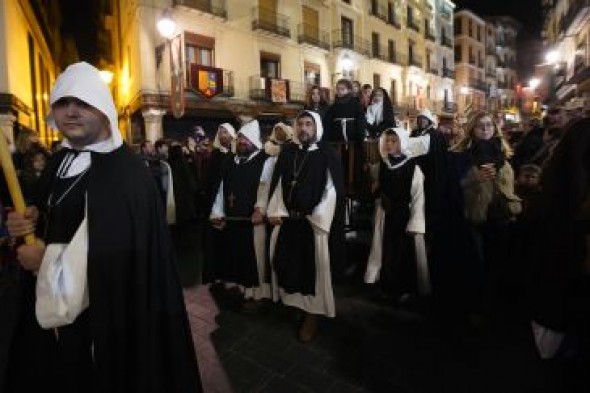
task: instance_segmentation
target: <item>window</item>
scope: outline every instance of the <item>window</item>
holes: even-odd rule
[[[395,10],[393,3],[391,2],[392,1],[388,2],[388,22],[392,24],[394,23],[396,19]]]
[[[431,99],[431,88],[429,84],[426,89],[426,93],[427,99]]]
[[[432,51],[428,50],[426,52],[426,64],[427,70],[430,70],[431,68],[431,52]]]
[[[455,35],[461,35],[462,33],[462,18],[458,18],[455,24],[454,25],[454,29]]]
[[[343,0],[344,3],[350,4],[351,2],[351,0]]]
[[[446,107],[447,105],[447,104],[449,101],[449,93],[448,89],[444,89],[444,102]]]
[[[281,71],[280,68],[280,56],[275,54],[265,52],[261,52],[260,57],[260,67],[261,77],[272,78],[280,78]]]
[[[205,66],[215,66],[215,61],[214,54],[215,42],[214,38],[188,32],[185,32],[185,53],[187,66],[187,70],[190,70],[190,65],[195,64]]]
[[[479,41],[483,40],[481,38],[481,26],[478,26],[477,31],[477,40]]]
[[[375,33],[372,33],[372,53],[374,57],[376,57],[380,55],[380,47],[379,49],[380,43],[379,34]]]
[[[394,79],[391,80],[390,93],[390,97],[393,104],[397,104],[397,81]]]
[[[354,42],[354,38],[353,22],[351,19],[344,17],[341,18],[342,38],[343,46],[351,48],[353,46]]]
[[[392,40],[388,40],[388,59],[390,62],[394,62],[396,61],[395,46],[395,42]]]
[[[473,22],[470,20],[469,19],[468,32],[469,37],[473,37]]]
[[[412,7],[408,6],[407,7],[407,21],[408,25],[409,25],[413,23],[413,11]]]
[[[306,89],[314,85],[320,86],[321,82],[321,68],[319,64],[312,63],[305,61],[304,64],[304,78]]]
[[[371,0],[371,11],[372,15],[378,15],[378,0]]]
[[[381,85],[381,78],[380,74],[375,74],[377,73],[373,74],[373,88],[379,88]]]
[[[414,57],[414,42],[410,40],[409,39],[408,48],[408,54],[410,65],[413,61]]]
[[[462,46],[460,45],[456,45],[455,48],[455,52],[454,57],[456,62],[461,62],[462,56]]]
[[[447,66],[447,61],[446,57],[443,57],[442,60],[443,70],[447,70],[448,69]]]

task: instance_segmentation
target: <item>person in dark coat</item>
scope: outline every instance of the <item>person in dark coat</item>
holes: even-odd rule
[[[50,155],[43,149],[39,149],[25,154],[23,161],[23,168],[19,176],[19,180],[25,200],[31,202],[33,201],[37,192],[37,184],[47,164]]]
[[[395,121],[392,103],[386,90],[382,88],[376,88],[372,93],[370,99],[370,104],[367,108],[366,115],[369,137],[374,138],[378,138],[382,132],[386,129],[395,127]]]
[[[41,179],[35,209],[30,207],[25,214],[10,213],[6,224],[12,237],[18,237],[36,231],[38,241],[18,247],[17,255],[23,269],[27,271],[21,314],[10,354],[8,392],[58,391],[63,392],[137,392],[201,392],[201,387],[192,338],[171,246],[162,203],[152,178],[144,164],[123,142],[118,127],[117,113],[109,90],[96,68],[84,62],[71,65],[58,77],[50,95],[50,124],[64,134],[64,148],[53,156]]]

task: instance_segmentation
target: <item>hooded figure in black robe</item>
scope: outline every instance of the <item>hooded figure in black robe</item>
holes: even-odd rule
[[[30,266],[31,258],[26,258],[27,252],[40,250],[43,259],[36,276],[27,271],[20,321],[10,355],[8,392],[58,391],[65,392],[200,392],[201,388],[192,339],[172,251],[162,203],[152,177],[141,160],[124,145],[117,126],[117,114],[109,91],[95,68],[86,63],[77,63],[67,68],[58,78],[50,96],[52,111],[49,121],[60,128],[66,137],[63,149],[52,158],[40,182],[37,206],[43,219],[38,222],[37,235],[45,242],[20,247],[18,251],[23,266]],[[88,138],[91,118],[103,120],[101,134],[91,139],[74,139],[81,133]],[[62,111],[59,118],[52,118],[59,107]],[[23,219],[14,214],[12,222]]]
[[[539,202],[531,206],[531,217],[534,241],[529,246],[529,258],[528,262],[530,269],[529,292],[533,325],[537,345],[541,358],[551,358],[557,355],[564,336],[576,337],[578,355],[583,354],[587,362],[590,352],[590,180],[590,119],[582,119],[569,126],[554,153],[551,163],[544,173],[542,191]],[[584,378],[587,382],[587,371],[584,371]]]
[[[296,118],[297,128],[301,127],[300,121],[306,118],[312,120],[315,130],[314,135],[301,141],[302,130],[297,129],[295,143],[291,145],[280,154],[274,169],[267,214],[274,227],[271,238],[270,251],[271,261],[274,273],[273,282],[273,299],[304,310],[308,315],[317,314],[335,317],[335,306],[332,285],[332,267],[341,264],[343,259],[342,251],[344,247],[342,174],[339,161],[330,147],[315,143],[321,139],[323,130],[321,120],[316,112],[304,111]],[[306,329],[305,321],[299,336],[302,341],[309,341],[315,334],[315,327]],[[312,317],[305,320],[312,321]]]
[[[270,157],[263,151],[260,136],[259,121],[255,120],[244,125],[238,133],[237,154],[227,165],[218,188],[217,195],[209,219],[219,232],[219,248],[216,252],[217,259],[210,262],[215,264],[215,276],[211,279],[221,281],[227,286],[237,286],[246,299],[258,300],[270,297],[270,285],[267,272],[265,247],[266,243],[266,228],[263,220],[265,215],[272,170],[275,159]]]

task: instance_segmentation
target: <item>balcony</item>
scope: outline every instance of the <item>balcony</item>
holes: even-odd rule
[[[486,76],[487,77],[491,77],[495,78],[497,75],[497,71],[495,69],[489,68],[485,70]]]
[[[448,113],[456,113],[457,111],[457,105],[455,102],[447,101],[438,101],[436,106],[439,112]]]
[[[494,44],[492,43],[488,43],[486,46],[486,53],[489,54],[495,55],[496,51],[496,48]]]
[[[182,6],[196,10],[219,17],[227,20],[227,13],[226,0],[173,0],[173,6]]]
[[[420,68],[422,68],[423,62],[422,64],[422,59],[417,55],[410,55],[409,60],[409,65],[414,66]]]
[[[370,49],[368,41],[357,36],[346,35],[342,30],[334,30],[332,33],[333,40],[332,44],[334,49],[338,48],[349,49],[366,56],[370,56]]]
[[[454,79],[455,77],[455,71],[451,69],[444,67],[443,66],[442,72],[442,76],[446,78]]]
[[[380,3],[376,0],[374,0],[372,1],[371,2],[371,6],[369,12],[370,15],[382,20],[386,23],[388,23],[388,11],[387,7],[382,4],[378,4]]]
[[[498,81],[497,84],[497,88],[500,89],[511,89],[511,87],[509,83],[504,81]]]
[[[371,58],[376,59],[393,64],[405,65],[405,58],[401,53],[397,52],[391,52],[388,47],[382,46],[378,48],[374,47],[372,49]]]
[[[488,89],[487,85],[485,82],[485,81],[473,78],[470,78],[469,81],[469,85],[471,88],[486,92]]]
[[[447,47],[451,49],[453,49],[453,43],[452,39],[446,36],[441,36],[441,43],[442,45]]]
[[[393,26],[398,29],[401,29],[401,24],[398,16],[396,16],[398,15],[394,13],[388,16],[388,18],[387,23]]]
[[[407,22],[407,26],[408,28],[413,30],[419,33],[420,33],[420,28],[418,24],[412,19],[408,19]]]
[[[425,29],[425,38],[430,41],[435,42],[435,38],[436,40],[434,33],[431,29]]]
[[[290,38],[290,19],[289,17],[264,8],[254,7],[252,10],[252,30],[259,31],[265,31],[283,37]]]
[[[300,103],[304,101],[305,97],[305,86],[302,82],[297,82],[285,79],[264,77],[260,75],[254,75],[249,77],[249,97],[253,100],[266,101],[276,103]]]
[[[590,0],[575,0],[570,2],[570,6],[567,12],[561,19],[559,23],[559,31],[568,34],[573,34],[577,33],[582,26],[581,22],[583,21],[584,17],[588,13],[590,5]]]
[[[586,80],[590,79],[590,67],[586,64],[584,56],[576,56],[574,62],[574,69],[572,77],[568,81],[569,84],[578,84]]]
[[[452,12],[446,8],[445,9],[444,7],[440,9],[440,16],[445,19],[445,20],[450,21],[452,16]]]
[[[474,65],[476,65],[476,61],[475,57],[471,56],[469,56],[469,64]]]
[[[330,50],[329,32],[320,30],[315,26],[310,25],[306,24],[298,24],[298,42],[301,44],[306,44],[320,48],[326,50]]]
[[[427,72],[434,75],[439,75],[439,71],[437,67],[430,65],[432,66],[428,66]]]

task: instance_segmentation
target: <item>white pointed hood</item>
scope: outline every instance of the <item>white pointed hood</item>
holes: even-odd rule
[[[118,117],[111,93],[107,85],[102,79],[98,69],[85,62],[80,62],[68,66],[58,77],[50,94],[50,105],[52,105],[58,100],[64,97],[74,97],[79,99],[94,107],[107,116],[110,124],[111,135],[109,140],[99,143],[88,148],[99,153],[108,153],[120,147],[123,143],[122,137],[118,127]],[[49,126],[58,129],[52,114],[50,111],[46,119]],[[67,139],[64,139],[63,145],[67,147],[71,147]]]
[[[387,164],[389,168],[393,169],[398,167],[402,165],[411,157],[411,153],[409,150],[409,143],[410,135],[408,131],[401,127],[399,128],[389,128],[385,130],[381,135],[379,139],[379,151],[383,161]],[[385,148],[385,138],[389,130],[396,133],[400,141],[401,153],[402,155],[406,156],[406,160],[397,165],[393,166],[389,162]]]
[[[432,113],[429,109],[423,109],[418,113],[417,117],[421,117],[420,116],[427,118],[432,124],[435,128],[437,125],[437,119]]]
[[[259,151],[262,147],[262,143],[260,137],[260,128],[259,123],[256,119],[252,121],[247,123],[242,126],[238,132],[238,134],[244,135]]]
[[[226,154],[229,150],[222,145],[221,144],[219,140],[219,128],[223,128],[230,134],[232,138],[231,147],[231,151],[235,153],[235,144],[237,136],[236,133],[235,128],[229,123],[222,123],[218,128],[213,144],[213,148],[221,151]]]

